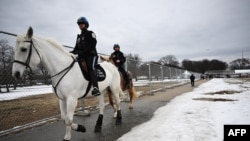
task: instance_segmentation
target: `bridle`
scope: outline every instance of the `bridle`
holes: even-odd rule
[[[14,60],[13,64],[14,63],[18,63],[25,66],[27,70],[27,68],[28,68],[30,72],[31,73],[32,73],[32,69],[29,64],[30,64],[31,57],[32,51],[33,46],[41,61],[41,57],[38,51],[34,45],[32,40],[28,41],[23,41],[26,42],[30,43],[28,56],[25,62],[24,62],[18,60]],[[51,78],[58,76],[62,74],[62,75],[59,79],[55,85],[54,87],[52,84],[52,88],[53,87],[56,94],[57,96],[57,87],[63,78],[71,69],[74,65],[76,61],[74,58],[75,57],[72,57],[73,61],[72,62],[69,66],[57,73],[53,75],[51,75]]]
[[[28,56],[25,62],[20,61],[18,60],[14,60],[13,64],[14,63],[18,63],[25,66],[27,70],[27,68],[28,68],[32,74],[32,69],[29,64],[30,64],[31,57],[32,51],[33,46],[41,61],[41,57],[38,51],[35,47],[32,40],[29,41],[23,41],[26,42],[30,43]]]

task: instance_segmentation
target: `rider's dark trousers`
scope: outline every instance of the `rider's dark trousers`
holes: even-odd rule
[[[89,75],[90,79],[90,83],[91,82],[93,87],[97,87],[98,88],[97,78],[95,68],[96,63],[97,65],[98,56],[90,55],[92,56],[87,56],[83,58],[85,59],[88,70]]]

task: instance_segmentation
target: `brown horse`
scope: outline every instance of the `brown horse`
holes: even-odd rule
[[[133,99],[137,97],[136,94],[135,88],[134,88],[132,79],[133,77],[131,72],[129,71],[128,70],[128,75],[130,79],[129,80],[129,84],[128,84],[129,86],[126,85],[126,81],[121,72],[120,73],[121,83],[120,81],[121,87],[123,92],[128,91],[129,97],[129,109],[132,109],[133,108],[133,104],[132,103]],[[101,61],[107,61],[112,63],[113,65],[114,63],[110,56],[100,56]],[[110,91],[108,91],[109,99],[111,106],[115,109],[117,108],[115,107],[114,106],[112,95]]]

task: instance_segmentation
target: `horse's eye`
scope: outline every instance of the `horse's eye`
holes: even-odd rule
[[[21,50],[22,52],[26,52],[27,50],[27,48],[22,47]]]

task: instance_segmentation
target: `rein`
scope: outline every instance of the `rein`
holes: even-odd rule
[[[66,74],[69,72],[74,65],[76,61],[75,61],[73,57],[71,56],[73,60],[71,64],[67,67],[61,71],[56,74],[51,76],[51,78],[55,77],[63,73],[64,72],[65,72],[62,76],[58,81],[54,87],[52,84],[53,90],[54,88],[55,93],[57,96],[58,98],[57,91],[57,87]]]

